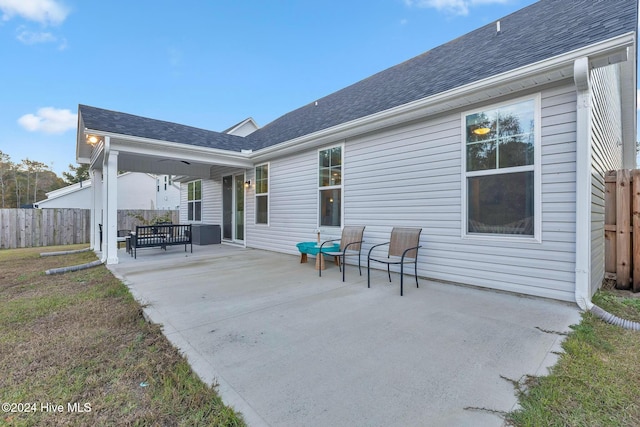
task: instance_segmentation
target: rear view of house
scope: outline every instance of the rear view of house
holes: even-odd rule
[[[543,0],[466,35],[288,113],[260,128],[250,118],[220,133],[93,107],[79,105],[77,161],[90,164],[95,182],[104,182],[93,202],[94,214],[113,218],[112,200],[118,189],[113,177],[118,170],[181,175],[181,223],[221,224],[223,242],[294,254],[297,242],[314,239],[317,228],[325,238],[338,237],[344,225],[366,225],[364,251],[387,238],[393,225],[423,228],[417,274],[428,278],[582,303],[599,287],[604,275],[604,173],[610,169],[635,167],[637,0],[621,0],[616,2]],[[108,225],[108,243],[103,259],[116,263],[115,230]]]

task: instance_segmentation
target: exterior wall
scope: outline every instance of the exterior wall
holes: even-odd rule
[[[117,181],[118,189],[118,209],[145,209],[156,210],[156,178],[145,173],[126,173],[119,176]]]
[[[466,239],[462,237],[462,153],[461,113],[457,112],[381,132],[328,145],[324,148],[344,142],[343,193],[344,225],[366,224],[364,254],[374,244],[386,241],[393,226],[423,227],[418,274],[424,277],[571,301],[574,297],[575,275],[575,87],[568,85],[542,91],[541,140],[542,242],[486,239]],[[257,226],[252,216],[248,215],[247,246],[297,255],[296,242],[315,240],[317,225],[318,194],[317,179],[318,169],[317,149],[270,161],[270,210],[269,226]],[[322,240],[339,237],[340,229],[322,229]]]
[[[91,205],[91,185],[85,182],[82,188],[79,187],[74,191],[55,197],[42,200],[36,203],[37,208],[65,208],[86,209],[90,209]]]
[[[156,210],[156,182],[155,178],[145,173],[125,173],[118,176],[117,184],[118,186],[118,209],[131,209],[152,210]],[[39,208],[68,208],[91,209],[91,181],[85,181],[82,187],[77,186],[77,189],[53,198],[40,201],[37,204]]]
[[[226,175],[231,175],[241,173],[245,171],[233,168],[212,166],[211,171],[211,179],[202,179],[202,221],[197,223],[218,225],[222,226],[222,177]],[[189,180],[180,184],[180,223],[186,223],[194,222],[187,220],[187,189]],[[247,191],[245,197],[249,197],[250,192]]]
[[[622,120],[620,74],[620,65],[612,65],[607,67],[594,69],[591,73],[592,92],[591,101],[591,107],[592,174],[591,179],[592,186],[591,235],[591,295],[600,287],[604,276],[604,214],[605,210],[604,201],[605,186],[604,181],[604,175],[606,171],[621,169],[623,165],[622,158]]]
[[[161,210],[174,210],[179,209],[180,203],[180,184],[172,181],[170,175],[158,175],[156,178],[156,209]]]

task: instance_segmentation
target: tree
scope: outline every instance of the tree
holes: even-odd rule
[[[20,173],[21,171],[22,164],[18,164],[12,163],[11,166],[11,171],[13,175],[15,186],[16,204],[16,208],[20,208],[21,204],[21,185],[23,180]]]
[[[63,177],[67,184],[72,184],[88,180],[90,178],[89,173],[89,165],[83,164],[84,165],[74,166],[69,163],[69,168],[70,172],[63,172]]]
[[[0,184],[1,202],[2,208],[6,208],[6,200],[5,193],[8,187],[6,175],[11,168],[10,155],[3,153],[0,149]]]
[[[41,162],[27,159],[22,162],[27,173],[27,202],[28,204],[28,199],[31,174],[34,174],[33,199],[33,203],[37,202],[38,180],[39,173],[40,173],[48,169],[47,165]]]

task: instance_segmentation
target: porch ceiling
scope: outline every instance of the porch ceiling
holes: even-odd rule
[[[85,134],[98,136],[102,141],[92,149],[91,160],[92,169],[102,169],[105,149],[118,152],[118,170],[144,173],[182,175],[197,178],[209,178],[211,166],[224,166],[244,169],[253,167],[253,164],[246,153],[214,149],[156,140],[94,131],[86,129]]]

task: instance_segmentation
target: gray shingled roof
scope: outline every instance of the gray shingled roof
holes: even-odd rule
[[[98,131],[110,132],[119,134],[193,145],[205,147],[239,151],[248,145],[246,140],[241,137],[202,129],[170,122],[152,119],[143,117],[79,104],[79,110],[83,120],[85,128]]]
[[[637,0],[542,0],[501,19],[501,33],[497,34],[494,22],[318,100],[286,114],[246,137],[240,147],[236,137],[165,122],[161,122],[113,112],[101,114],[92,107],[80,106],[87,128],[102,130],[88,125],[84,110],[91,108],[93,118],[106,120],[122,129],[122,133],[133,134],[128,128],[130,124],[146,136],[156,139],[237,150],[241,148],[257,150],[440,93],[461,86],[627,33],[637,30]],[[108,116],[118,114],[118,118]]]

